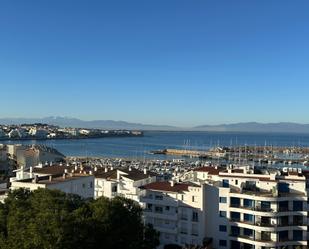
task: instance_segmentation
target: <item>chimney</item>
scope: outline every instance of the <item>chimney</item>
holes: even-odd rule
[[[74,168],[77,172],[78,169],[78,166],[76,164]]]
[[[97,167],[94,167],[94,171],[96,172],[97,171]]]
[[[108,172],[108,167],[105,167],[105,171],[104,169],[105,173]]]
[[[49,177],[49,181],[51,182],[53,177],[52,176],[51,174]]]
[[[175,185],[174,180],[172,180],[170,181],[171,187],[174,187],[174,183]]]
[[[64,169],[64,173],[67,174],[68,173],[68,169]]]
[[[111,170],[113,170],[114,169],[112,165]]]
[[[89,175],[92,175],[94,173],[91,171],[89,171]]]
[[[147,169],[145,167],[144,169],[144,173],[146,176],[147,172]]]
[[[51,160],[50,165],[51,166],[53,166],[53,162]]]
[[[31,165],[29,170],[30,174],[34,173],[33,172],[33,167]]]
[[[59,166],[63,166],[62,162],[60,162]]]
[[[132,169],[133,168],[129,167],[129,171],[132,171]]]
[[[66,173],[63,174],[63,179],[66,179]]]

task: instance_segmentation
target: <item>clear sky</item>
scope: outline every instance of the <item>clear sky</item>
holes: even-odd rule
[[[266,122],[287,121],[309,123],[309,0],[205,0],[201,1],[163,0],[120,1],[68,0],[14,0],[1,0],[0,8],[0,117],[41,117],[54,115],[75,117],[87,120],[96,119],[109,119],[158,124],[185,126],[253,121]]]

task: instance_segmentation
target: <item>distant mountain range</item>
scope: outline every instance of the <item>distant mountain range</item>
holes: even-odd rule
[[[25,118],[0,118],[0,124],[11,124],[34,123],[45,123],[65,127],[88,128],[116,129],[141,130],[149,130],[172,131],[205,131],[228,132],[257,132],[298,133],[309,133],[309,124],[301,124],[288,122],[272,123],[259,123],[255,122],[239,123],[232,124],[210,125],[205,125],[187,128],[164,125],[156,125],[136,123],[131,123],[123,121],[105,120],[99,120],[87,121],[74,118],[62,117],[48,117],[39,119]]]
[[[35,123],[42,123],[60,126],[61,127],[89,128],[108,129],[120,129],[135,130],[133,129],[140,130],[177,130],[178,128],[172,126],[162,125],[152,125],[136,123],[131,123],[123,121],[105,120],[95,120],[89,121],[81,120],[76,118],[62,117],[47,117],[42,119],[24,118],[0,118],[0,124],[12,124]]]
[[[220,125],[206,125],[198,126],[194,127],[194,130],[203,131],[211,131],[232,132],[266,132],[289,133],[309,133],[309,124],[303,124],[287,122],[271,123],[270,123],[245,122],[247,123],[224,124]]]

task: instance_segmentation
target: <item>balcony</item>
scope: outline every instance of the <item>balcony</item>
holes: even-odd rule
[[[140,199],[141,202],[158,205],[163,205],[177,207],[178,205],[178,200],[176,200],[172,198],[164,196],[158,196],[154,197],[150,196],[141,196]]]
[[[254,223],[256,224],[254,225],[261,227],[275,227],[276,225],[276,224],[269,222],[264,222],[258,221]]]
[[[186,221],[188,220],[188,215],[181,214],[180,217],[181,220]]]
[[[155,225],[154,228],[155,230],[166,233],[173,234],[177,234],[177,227],[172,227],[160,225]]]
[[[232,208],[236,208],[248,210],[260,212],[274,212],[276,211],[270,208],[257,206],[258,207],[246,206],[242,206],[235,204],[230,204],[230,206],[228,207]]]

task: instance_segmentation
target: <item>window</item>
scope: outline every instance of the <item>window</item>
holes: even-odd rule
[[[93,188],[93,182],[90,182],[89,186],[91,187],[89,188]]]
[[[250,214],[246,214],[245,212],[244,217],[244,221],[249,222],[253,222],[254,220],[254,216]]]
[[[225,197],[219,197],[219,202],[222,203],[226,203],[227,202],[227,198]]]
[[[231,226],[231,236],[239,236],[240,234],[240,228],[235,226]]]
[[[227,226],[225,225],[220,225],[219,227],[219,231],[222,232],[226,232],[227,230]]]
[[[244,201],[244,207],[248,208],[252,207],[250,208],[254,207],[254,201],[249,199],[244,199],[243,203]]]
[[[294,230],[293,233],[293,240],[296,241],[302,241],[303,239],[303,231],[301,230]]]
[[[227,188],[229,187],[229,180],[225,179],[223,179],[222,186],[222,187]]]
[[[169,211],[170,209],[169,205],[168,207],[167,205],[165,208],[166,211]]]
[[[253,237],[253,230],[245,228],[244,228],[243,232],[245,236],[252,237]]]
[[[198,213],[194,211],[192,213],[192,221],[197,222],[198,222]]]
[[[82,188],[85,188],[86,186],[86,184],[84,182],[82,185]]]
[[[236,212],[230,212],[230,214],[231,220],[236,221],[240,221],[240,213]]]
[[[155,199],[158,200],[163,200],[163,196],[161,195],[155,195]]]
[[[238,180],[235,180],[235,185],[238,185]]]
[[[227,245],[227,241],[225,240],[219,240],[219,246],[222,247],[226,247]]]
[[[195,196],[192,196],[192,202],[195,202]]]
[[[155,207],[155,212],[160,213],[164,212],[163,211],[163,208],[161,207]]]
[[[230,206],[233,207],[240,207],[240,199],[235,197],[231,197],[230,200]]]
[[[191,234],[195,236],[198,236],[199,232],[198,234],[198,228],[197,224],[192,224]]]
[[[226,217],[226,211],[219,211],[220,218],[221,217]]]
[[[302,201],[293,201],[293,211],[302,211],[303,209],[303,205]]]

